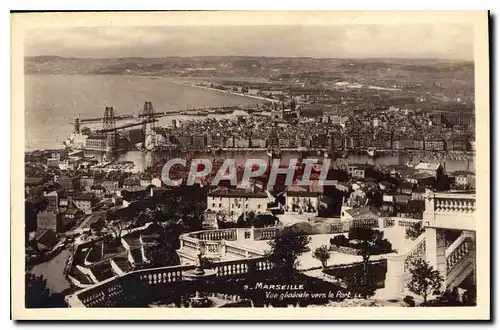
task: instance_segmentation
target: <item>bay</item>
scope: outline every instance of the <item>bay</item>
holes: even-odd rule
[[[115,115],[141,113],[145,101],[151,101],[156,111],[179,110],[186,110],[192,108],[245,105],[263,103],[263,101],[250,98],[191,87],[173,83],[173,78],[165,77],[132,76],[112,75],[25,75],[25,126],[26,150],[61,148],[63,142],[71,133],[73,129],[72,123],[77,114],[82,118],[89,118],[102,117],[106,106],[112,106],[115,111]]]

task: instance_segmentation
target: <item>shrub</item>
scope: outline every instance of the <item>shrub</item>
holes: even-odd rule
[[[406,236],[405,234],[406,239],[409,239],[414,240],[420,236],[425,230],[425,228],[423,227],[421,222],[417,222],[410,227],[406,228]]]
[[[415,307],[415,305],[416,305],[413,297],[408,295],[402,300],[410,307]]]
[[[338,235],[330,239],[330,243],[331,245],[340,246],[350,246],[349,239],[343,235]]]
[[[321,263],[323,268],[326,268],[328,259],[330,258],[330,252],[327,246],[325,245],[323,245],[319,247],[313,252],[313,258],[318,259]]]

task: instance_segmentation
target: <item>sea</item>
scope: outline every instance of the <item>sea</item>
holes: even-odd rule
[[[25,76],[25,145],[26,151],[61,148],[63,141],[73,132],[73,122],[75,117],[86,118],[102,117],[106,106],[113,106],[116,115],[141,113],[145,101],[151,101],[156,111],[185,110],[207,107],[230,106],[247,106],[266,102],[261,100],[173,83],[179,78],[165,77],[110,75],[63,75],[31,74]],[[349,155],[347,159],[339,159],[337,162],[364,163],[383,165],[391,165],[404,164],[412,159],[406,155],[387,154],[374,158],[364,155]],[[224,158],[235,157],[238,165],[244,163],[246,158],[266,158],[266,151],[228,151],[218,155],[204,155],[210,157]],[[158,156],[138,151],[131,151],[121,155],[120,159],[132,161],[142,168],[152,165]],[[475,167],[474,159],[468,161],[447,159],[445,164],[448,171],[465,170],[473,171]],[[199,119],[204,117],[174,115],[159,119],[158,126],[170,126],[173,119]],[[299,152],[284,152],[283,159],[301,157]],[[216,118],[231,118],[242,113],[238,112],[227,115],[212,115]],[[98,129],[99,124],[82,125]]]

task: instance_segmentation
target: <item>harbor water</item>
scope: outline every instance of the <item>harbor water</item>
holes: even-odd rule
[[[25,124],[26,150],[61,148],[63,142],[72,132],[74,118],[79,115],[83,118],[102,117],[105,106],[113,106],[116,114],[140,114],[145,101],[151,101],[156,111],[185,110],[196,108],[226,106],[243,106],[265,102],[261,100],[172,83],[174,79],[166,77],[124,76],[120,75],[25,75]],[[334,161],[338,164],[345,163],[367,163],[379,165],[390,165],[405,164],[409,161],[438,161],[445,164],[447,171],[466,170],[473,171],[475,167],[474,160],[419,158],[417,154],[413,158],[406,154],[389,153],[373,158],[365,154],[349,154],[347,158],[340,158]],[[119,156],[119,160],[134,162],[140,170],[155,164],[161,158],[170,158],[176,156],[171,154],[157,154],[149,152],[131,151]],[[194,153],[191,157],[222,158],[235,158],[238,165],[243,165],[248,158],[267,158],[266,151],[224,151],[220,153]],[[160,118],[158,126],[170,126],[173,119],[201,119],[205,117],[185,116],[176,115]],[[289,158],[301,158],[301,152],[282,152],[282,160],[285,164]],[[213,115],[214,118],[231,118],[242,113],[237,111],[228,115]],[[97,129],[99,124],[83,125]]]

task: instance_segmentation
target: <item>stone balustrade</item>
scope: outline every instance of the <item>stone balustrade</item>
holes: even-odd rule
[[[388,228],[396,226],[403,227],[410,227],[417,223],[421,223],[424,222],[420,219],[409,218],[403,217],[384,217],[380,219],[384,221],[381,222],[384,228]]]
[[[190,250],[197,251],[199,248],[199,242],[197,239],[190,237],[186,235],[182,235],[180,238],[181,247],[183,247]]]
[[[474,198],[460,198],[459,195],[451,197],[450,196],[442,197],[436,197],[434,200],[434,212],[442,212],[447,213],[451,212],[458,213],[474,213],[476,207]]]
[[[472,231],[476,231],[475,211],[476,207],[475,194],[464,192],[458,192],[436,193],[428,191],[427,190],[425,202],[424,222],[427,227]]]
[[[202,249],[206,257],[221,258],[227,255],[233,258],[246,258],[263,257],[262,251],[253,250],[247,247],[239,246],[236,242],[239,240],[272,240],[280,231],[282,227],[267,227],[265,228],[235,228],[219,230],[213,230],[193,232],[181,235],[180,240],[181,249],[178,252],[184,256],[190,255],[194,256]]]
[[[350,226],[353,227],[368,227],[375,228],[379,227],[379,223],[378,219],[374,218],[376,219],[354,219],[350,221]]]
[[[427,258],[426,257],[426,249],[425,234],[422,234],[415,240],[413,244],[411,249],[407,251],[404,255],[404,271],[405,273],[409,272],[411,265],[414,260],[423,259]]]
[[[184,236],[186,236],[200,240],[209,241],[219,241],[223,240],[230,241],[237,239],[237,231],[235,227],[230,229],[212,230],[200,231],[189,233]]]
[[[391,218],[385,218],[384,221],[384,226],[385,228],[394,227],[394,226],[396,223],[395,219]]]
[[[271,227],[267,228],[257,228],[253,229],[254,235],[254,240],[269,240],[274,239],[279,232],[279,229],[276,227]]]
[[[446,257],[446,269],[448,272],[456,265],[466,257],[467,257],[471,249],[472,242],[469,238],[465,238],[460,241],[460,244],[452,249]]]
[[[189,281],[183,278],[183,272],[194,269],[195,265],[182,265],[176,266],[147,269],[134,271],[108,279],[95,285],[76,292],[72,295],[66,297],[69,307],[125,307],[138,304],[134,297],[139,293],[142,297],[155,296],[156,298],[161,297],[162,293],[166,296],[173,292],[178,295],[183,295],[182,290],[176,290]],[[272,269],[272,265],[263,258],[259,258],[241,259],[237,260],[214,262],[213,264],[217,277],[241,277],[246,275],[251,268],[256,272],[267,272]],[[146,307],[149,301],[141,301]]]
[[[226,245],[226,249],[225,253],[231,255],[236,256],[234,257],[246,258],[246,253],[245,249],[241,248],[237,246],[232,246]]]

